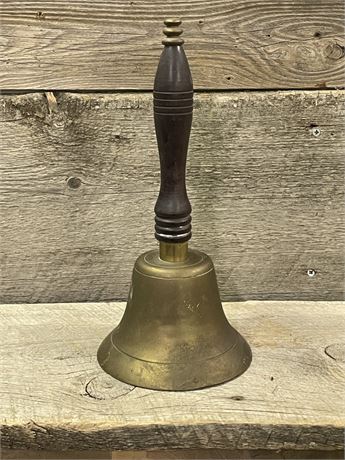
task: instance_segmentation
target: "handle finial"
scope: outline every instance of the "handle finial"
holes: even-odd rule
[[[167,46],[181,45],[185,42],[184,41],[180,36],[183,32],[183,28],[182,30],[179,26],[180,26],[182,22],[180,19],[173,18],[169,18],[164,21],[165,26],[166,26],[163,30],[163,32],[166,37],[162,41],[163,44]]]

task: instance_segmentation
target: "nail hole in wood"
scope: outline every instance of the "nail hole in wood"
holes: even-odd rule
[[[67,183],[68,187],[72,189],[78,189],[81,185],[81,180],[79,178],[75,177],[70,177],[69,179],[68,177]]]
[[[309,124],[309,128],[311,132],[311,134],[315,137],[319,137],[321,133],[321,130],[316,123],[311,123]]]

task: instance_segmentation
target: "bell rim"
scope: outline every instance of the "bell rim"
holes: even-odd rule
[[[238,336],[235,345],[217,356],[206,358],[195,366],[195,362],[189,363],[164,363],[150,362],[131,356],[114,346],[111,337],[114,331],[112,331],[101,344],[98,350],[97,357],[99,365],[107,374],[124,383],[142,388],[164,391],[187,391],[205,388],[226,383],[239,377],[249,368],[252,360],[252,352],[246,340],[236,331]],[[151,378],[154,372],[154,379]]]

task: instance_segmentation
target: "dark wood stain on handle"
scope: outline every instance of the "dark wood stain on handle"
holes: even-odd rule
[[[187,241],[191,238],[191,206],[187,194],[185,180],[185,174],[187,153],[192,121],[193,105],[193,87],[191,74],[186,56],[183,49],[183,41],[181,37],[182,30],[178,27],[182,21],[172,19],[164,21],[166,26],[164,30],[166,37],[162,42],[165,46],[159,62],[154,85],[154,119],[160,159],[161,173],[161,182],[159,195],[155,207],[155,237],[160,241],[179,243]]]

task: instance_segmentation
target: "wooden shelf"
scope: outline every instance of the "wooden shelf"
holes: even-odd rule
[[[2,447],[18,449],[102,449],[106,450],[182,448],[255,449],[314,449],[331,450],[343,448],[345,419],[345,352],[345,302],[294,302],[252,301],[225,304],[225,310],[232,324],[248,339],[253,351],[253,361],[249,370],[237,380],[212,388],[189,392],[157,392],[130,386],[110,378],[99,367],[96,360],[96,350],[101,340],[119,321],[124,307],[124,303],[105,303],[6,305],[0,306],[2,346],[1,369]]]

